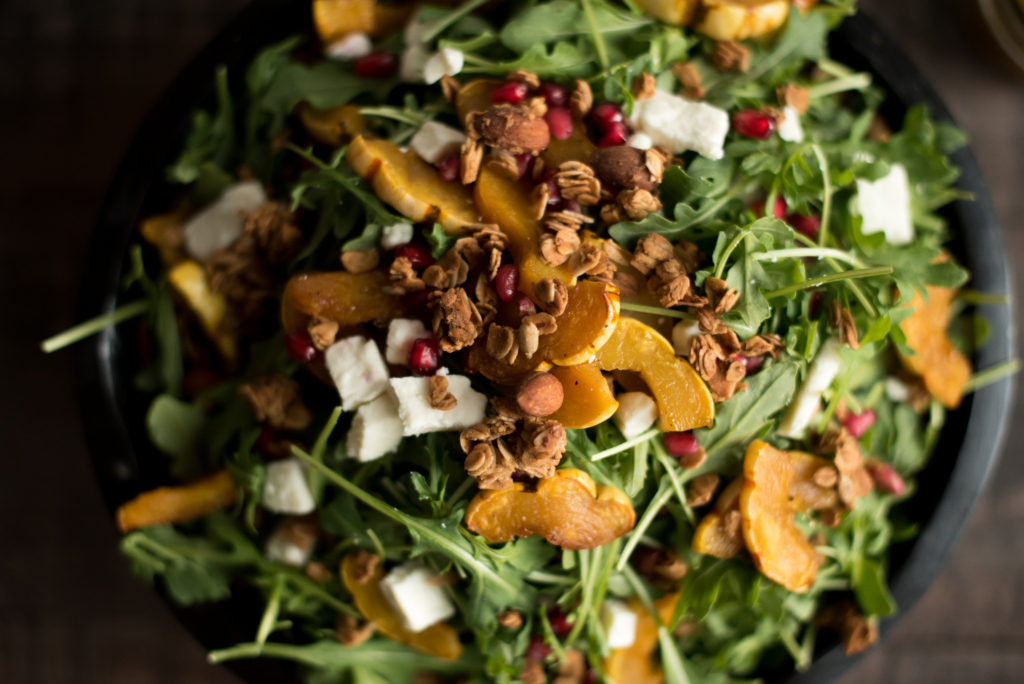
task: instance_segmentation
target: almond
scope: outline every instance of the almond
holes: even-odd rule
[[[595,173],[604,184],[627,189],[637,188],[650,191],[658,187],[656,182],[646,165],[645,152],[626,145],[597,148],[592,154],[590,162]]]
[[[531,116],[528,110],[508,105],[497,105],[478,115],[474,122],[476,130],[484,141],[493,146],[514,154],[529,153],[538,153],[547,148],[550,142],[550,132],[547,122],[542,118]]]
[[[516,396],[518,407],[526,414],[537,417],[549,416],[560,408],[564,400],[564,391],[560,381],[552,373],[540,372],[532,375],[522,382]]]

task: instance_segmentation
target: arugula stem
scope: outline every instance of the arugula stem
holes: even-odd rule
[[[693,315],[683,311],[622,301],[619,307],[624,310],[650,314],[686,320],[692,320],[696,318]]]
[[[597,26],[590,0],[582,0],[582,6],[584,14],[598,58],[599,63],[603,71],[609,70],[609,60],[606,46]]]
[[[338,406],[333,409],[324,426],[318,435],[311,452],[311,457],[323,464],[323,459],[329,438],[339,421],[342,410],[342,406]],[[324,485],[323,478],[319,473],[310,473],[310,487],[316,500],[319,501],[322,497]]]
[[[424,44],[430,43],[448,28],[487,2],[487,0],[468,0],[457,8],[444,17],[434,21],[421,37],[420,42]]]
[[[410,125],[418,127],[430,120],[430,116],[412,114],[394,107],[360,107],[358,113],[368,116],[389,119]]]
[[[818,246],[825,247],[827,235],[828,237],[833,189],[830,174],[830,170],[828,161],[821,147],[817,144],[812,144],[810,147],[817,159],[823,178],[824,190],[820,229],[818,237]]]
[[[360,615],[356,609],[342,601],[325,590],[319,585],[304,575],[297,572],[290,572],[285,575],[285,579],[299,590],[309,595],[314,596],[335,610],[356,617]]]
[[[560,575],[537,570],[533,570],[526,577],[527,580],[538,584],[561,585],[565,586],[575,584],[576,580]]]
[[[837,249],[822,247],[809,247],[805,248],[794,248],[773,250],[765,252],[757,252],[751,255],[755,261],[773,261],[779,259],[818,258],[818,259],[831,258],[859,268],[867,267],[865,263],[850,253]]]
[[[830,81],[812,86],[807,89],[811,100],[835,94],[852,90],[861,90],[868,87],[872,84],[872,80],[871,75],[863,72],[852,74]]]
[[[965,386],[965,393],[974,392],[981,388],[1018,373],[1021,369],[1021,362],[1017,359],[1011,359],[973,374],[967,382]]]
[[[681,482],[675,470],[678,466],[672,461],[663,447],[659,444],[655,442],[655,456],[664,469],[671,482],[673,490],[689,520],[691,524],[695,524],[695,519],[692,511],[686,501],[686,495]]]
[[[718,261],[713,277],[721,278],[724,272],[727,263],[730,256],[738,247],[743,240],[751,234],[748,229],[742,229],[727,245]]]
[[[280,611],[280,607],[284,584],[284,576],[281,574],[277,574],[274,579],[274,583],[267,601],[266,607],[260,621],[255,639],[255,643],[263,646],[275,626]]]
[[[765,299],[771,299],[835,282],[863,278],[891,275],[894,271],[893,266],[874,267],[848,270],[833,274],[811,278],[796,284],[765,293]]]
[[[615,567],[616,571],[623,572],[628,566],[629,558],[646,531],[653,522],[656,516],[672,497],[674,493],[671,484],[663,480],[654,496],[649,503],[646,509],[627,540]]]
[[[627,450],[639,444],[647,441],[660,434],[660,430],[656,426],[643,433],[633,438],[615,446],[596,453],[590,457],[591,462],[598,461]]]
[[[454,507],[476,482],[471,478],[466,478],[460,485],[451,496],[446,503],[446,509],[449,513]]]
[[[43,353],[52,353],[89,337],[123,321],[136,317],[145,313],[150,309],[150,302],[146,300],[139,300],[122,306],[112,311],[78,324],[67,330],[43,341],[40,346]]]
[[[969,304],[980,305],[1004,305],[1009,303],[1009,296],[983,292],[975,290],[962,290],[957,294],[957,298]]]

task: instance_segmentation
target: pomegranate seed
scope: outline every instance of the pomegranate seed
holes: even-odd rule
[[[531,170],[534,159],[532,155],[525,153],[523,154],[515,155],[519,177],[521,178],[527,175]]]
[[[528,88],[525,83],[518,81],[509,81],[499,86],[492,92],[490,97],[492,104],[498,104],[502,103],[513,104],[521,103],[526,97],[528,93]]]
[[[410,348],[407,365],[414,374],[422,376],[433,375],[440,366],[440,350],[437,342],[432,336],[415,339]]]
[[[550,608],[547,613],[548,620],[554,634],[561,639],[566,637],[573,630],[574,623],[570,622],[566,614],[556,608]]]
[[[417,243],[406,243],[395,248],[395,257],[405,257],[409,260],[413,268],[418,270],[426,267],[434,263],[434,259],[427,247]]]
[[[630,558],[630,562],[640,575],[651,578],[657,576],[657,567],[664,564],[666,560],[666,554],[661,550],[648,546],[638,546],[634,551]]]
[[[317,350],[312,341],[307,331],[303,329],[298,329],[290,332],[286,335],[285,344],[289,355],[292,360],[301,363],[309,363],[314,360],[317,354]]]
[[[548,188],[548,207],[554,207],[559,204],[562,200],[560,189],[555,179],[556,170],[549,168],[544,172],[544,180]]]
[[[692,432],[671,432],[664,434],[664,443],[669,454],[675,457],[681,457],[696,454],[699,449],[699,444]]]
[[[746,367],[746,371],[748,375],[755,373],[762,367],[765,359],[764,355],[748,356],[744,356],[740,355],[739,359],[744,365]]]
[[[808,216],[793,213],[786,216],[786,221],[798,232],[812,239],[816,238],[820,229],[821,220],[819,216],[814,215]]]
[[[774,117],[756,110],[746,109],[738,111],[733,117],[732,124],[735,131],[744,137],[763,140],[770,138],[776,130],[776,121]]]
[[[521,294],[516,300],[519,317],[524,317],[532,315],[537,312],[536,307],[532,300],[528,296]]]
[[[556,139],[565,140],[569,138],[573,130],[573,124],[572,117],[568,109],[561,107],[550,107],[544,117],[545,121],[547,122],[551,133]]]
[[[459,154],[451,154],[438,161],[435,165],[441,178],[446,181],[455,181],[459,179],[461,171],[461,159]]]
[[[808,315],[810,319],[816,319],[820,311],[824,295],[821,291],[816,291],[811,296],[808,308]]]
[[[537,635],[531,636],[531,638],[526,651],[526,656],[538,660],[544,660],[551,652],[551,648],[544,642],[543,638]]]
[[[511,479],[515,482],[524,483],[529,481],[533,478],[525,472],[520,470],[515,470],[511,476]]]
[[[504,302],[511,302],[515,297],[517,293],[519,281],[519,272],[517,267],[513,264],[504,264],[498,268],[494,282],[497,295],[500,300]]]
[[[629,136],[629,132],[625,123],[621,122],[615,122],[610,125],[607,130],[598,142],[599,147],[610,147],[625,144]]]
[[[560,211],[572,212],[581,213],[581,206],[577,201],[573,200],[566,199],[562,199],[557,208]]]
[[[773,208],[773,216],[778,219],[786,219],[787,204],[783,196],[780,195],[776,197]],[[756,215],[765,216],[765,202],[758,202],[754,207]]]
[[[263,427],[259,435],[255,445],[257,449],[260,453],[271,453],[275,447],[276,435],[274,431],[267,427]]]
[[[591,118],[602,133],[606,133],[614,123],[623,123],[624,117],[621,108],[618,104],[610,102],[603,102],[594,107],[591,113]]]
[[[903,494],[906,490],[906,483],[896,470],[887,464],[879,462],[868,462],[866,467],[876,487],[885,492],[897,496]]]
[[[549,107],[564,107],[568,101],[568,92],[565,87],[555,83],[549,82],[544,82],[539,87],[537,91],[538,95],[544,97]]]
[[[583,684],[597,684],[600,680],[599,674],[596,670],[592,668],[588,668],[585,673],[583,680]]]
[[[869,428],[873,425],[876,419],[876,414],[872,409],[867,409],[858,414],[854,413],[849,413],[842,422],[847,431],[854,437],[858,439],[866,433]]]
[[[358,59],[354,63],[353,68],[355,73],[362,78],[368,78],[381,79],[391,77],[396,72],[398,64],[396,57],[392,54],[387,52],[374,52]]]

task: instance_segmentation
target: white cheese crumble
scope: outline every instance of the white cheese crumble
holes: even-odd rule
[[[370,54],[373,50],[372,41],[367,34],[360,32],[353,32],[330,43],[325,49],[325,55],[329,58],[341,61],[355,60]]]
[[[464,54],[459,50],[449,47],[445,47],[428,58],[423,66],[423,75],[425,83],[430,84],[437,83],[444,75],[453,76],[461,72],[464,65]]]
[[[375,399],[359,407],[354,417],[346,439],[346,452],[348,456],[363,462],[374,460],[396,450],[401,442],[403,431],[403,425],[398,415],[396,402],[389,392],[385,392]]]
[[[865,235],[883,232],[888,242],[897,245],[910,243],[914,238],[914,230],[911,211],[911,200],[909,183],[906,170],[901,164],[893,164],[888,174],[875,181],[857,180],[856,210],[863,219],[862,231]]]
[[[676,355],[686,358],[688,358],[693,341],[702,334],[699,324],[696,320],[682,320],[674,325],[671,334],[673,347]]]
[[[279,524],[267,539],[264,549],[266,558],[272,561],[295,567],[303,567],[310,559],[313,549],[313,539],[295,534],[290,529],[295,523],[297,519],[288,519]],[[300,539],[307,543],[299,543]]]
[[[785,106],[782,111],[783,113],[783,120],[778,124],[777,133],[781,139],[788,142],[802,142],[804,139],[804,132],[800,120],[800,114],[793,106]]]
[[[404,427],[404,435],[409,436],[441,431],[463,430],[483,420],[487,404],[487,396],[472,389],[469,378],[461,375],[448,375],[448,390],[457,400],[456,406],[448,411],[431,408],[428,399],[429,377],[408,377],[391,379],[390,384],[398,403],[398,413]]]
[[[894,402],[905,402],[909,400],[911,396],[910,388],[899,378],[890,376],[885,379],[885,390],[887,398]]]
[[[606,646],[610,649],[628,648],[635,643],[638,618],[625,602],[618,600],[605,600],[601,608],[601,617],[606,635]]]
[[[228,187],[217,200],[192,217],[184,226],[183,235],[185,245],[189,253],[201,262],[207,260],[217,251],[231,244],[242,234],[244,221],[243,214],[254,211],[266,201],[266,196],[259,181],[244,181]]]
[[[642,392],[625,392],[617,396],[619,404],[618,408],[613,416],[614,421],[626,439],[631,439],[641,434],[653,425],[659,414],[656,402],[649,396]]]
[[[454,615],[455,607],[442,587],[437,574],[417,561],[411,561],[395,568],[381,580],[380,587],[385,597],[397,611],[405,627],[412,632],[419,632]]]
[[[711,159],[720,159],[724,154],[723,145],[730,126],[728,112],[703,102],[696,102],[659,90],[652,97],[640,100],[635,103],[630,123],[636,131],[648,135],[654,145],[665,146],[671,153],[681,153],[687,150],[693,150]]]
[[[430,333],[424,324],[418,319],[395,318],[390,322],[387,336],[385,357],[388,363],[405,366],[408,362],[409,355],[413,342],[418,339],[430,336]]]
[[[646,150],[653,147],[654,143],[650,136],[644,133],[633,133],[626,143],[631,147],[641,150]]]
[[[420,43],[417,42],[408,44],[402,53],[400,61],[399,75],[401,80],[408,83],[422,83],[424,78],[424,64],[430,56],[430,51]]]
[[[312,512],[316,506],[308,481],[305,464],[296,457],[269,463],[266,467],[266,477],[262,492],[261,503],[264,508],[275,513],[302,515]]]
[[[414,232],[412,224],[402,222],[383,227],[381,238],[381,247],[386,250],[393,249],[397,247],[411,242]]]
[[[362,336],[356,335],[339,340],[325,351],[324,358],[330,375],[339,393],[343,410],[350,411],[377,397],[386,390],[389,376],[385,362],[374,342]]]
[[[835,337],[827,339],[811,364],[806,378],[794,397],[777,430],[779,435],[797,440],[803,437],[811,421],[820,409],[821,398],[839,372],[841,365],[841,359],[839,354],[840,342]]]
[[[431,164],[435,164],[453,152],[457,152],[466,139],[466,135],[462,131],[435,121],[427,121],[416,133],[410,141],[410,148],[423,159]]]

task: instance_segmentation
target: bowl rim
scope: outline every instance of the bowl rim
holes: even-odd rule
[[[163,185],[162,169],[176,154],[193,110],[213,97],[213,71],[219,63],[238,68],[262,47],[299,30],[308,30],[309,19],[286,0],[256,0],[247,5],[186,65],[150,111],[132,139],[114,177],[99,212],[78,294],[77,311],[81,321],[115,309],[120,295],[119,284],[136,226],[155,189]],[[974,393],[956,413],[966,416],[962,434],[954,435],[958,448],[937,503],[915,539],[908,542],[906,558],[889,580],[899,610],[880,624],[883,635],[911,610],[940,572],[998,460],[1005,437],[1016,381],[1007,377]],[[131,393],[117,364],[126,348],[122,341],[123,323],[81,343],[77,352],[76,383],[83,428],[96,479],[109,511],[144,488],[141,464],[149,449],[136,449],[136,438],[124,415]],[[978,307],[991,326],[992,336],[973,358],[975,369],[988,367],[1013,357],[1015,329],[1010,272],[1001,231],[989,193],[969,146],[950,156],[961,171],[958,186],[974,194],[974,202],[957,201],[949,210],[961,228],[972,225],[970,240],[961,240],[961,256],[971,269],[974,289],[1007,295],[1007,303]],[[944,102],[899,47],[872,19],[860,13],[848,19],[833,33],[832,42],[846,46],[883,86],[903,112],[910,103],[926,103],[936,121],[954,121]],[[159,592],[193,637],[206,648],[222,645],[235,613],[219,606],[182,608]],[[817,655],[809,668],[776,679],[796,684],[834,680],[857,664],[863,656],[846,657],[834,643]],[[274,668],[261,661],[230,662],[228,668],[244,679],[265,681],[269,674],[284,682],[284,668]],[[934,459],[924,471],[936,469]]]

